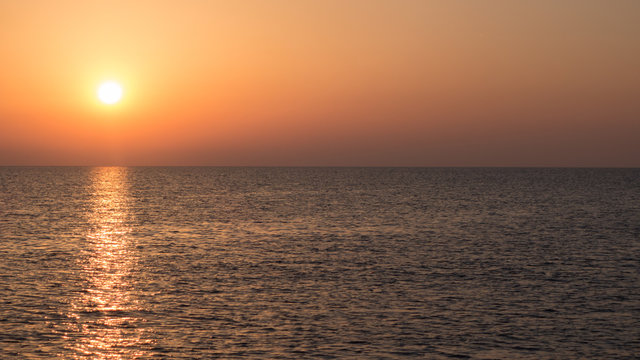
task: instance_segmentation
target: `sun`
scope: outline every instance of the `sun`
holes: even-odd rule
[[[112,81],[108,81],[101,84],[100,85],[97,92],[98,97],[103,103],[108,104],[114,104],[118,102],[121,98],[123,93],[122,88],[117,82]]]

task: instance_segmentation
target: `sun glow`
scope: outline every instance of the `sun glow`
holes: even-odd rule
[[[113,81],[103,82],[99,87],[97,93],[99,100],[106,104],[114,104],[118,102],[121,98],[123,93],[122,88],[119,84]]]

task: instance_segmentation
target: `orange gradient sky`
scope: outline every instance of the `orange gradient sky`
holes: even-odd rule
[[[245,1],[68,1],[6,0],[0,2],[0,165],[260,165],[419,166],[640,166],[640,0],[446,1],[411,0]],[[111,105],[101,104],[96,95],[97,86],[105,80],[117,80],[125,90],[121,102]]]

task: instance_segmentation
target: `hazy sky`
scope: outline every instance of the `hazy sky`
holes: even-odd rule
[[[640,0],[441,1],[416,0],[232,1],[71,1],[4,0],[0,2],[0,165],[311,165],[444,166],[640,166]],[[111,106],[100,103],[96,96],[97,85],[106,80],[116,80],[124,87],[123,101]]]

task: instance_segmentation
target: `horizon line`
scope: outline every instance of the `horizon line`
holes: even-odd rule
[[[164,167],[187,168],[204,167],[213,168],[444,168],[470,168],[487,169],[491,168],[498,169],[594,169],[640,169],[640,166],[585,166],[575,165],[561,166],[553,165],[549,166],[545,165],[119,165],[115,164],[103,165],[46,165],[42,164],[38,165],[28,164],[25,165],[15,164],[10,165],[0,164],[0,167],[21,167],[25,168],[30,167],[60,167],[90,168],[111,167],[135,167],[142,168],[146,167],[150,168],[154,167],[159,168]]]

